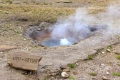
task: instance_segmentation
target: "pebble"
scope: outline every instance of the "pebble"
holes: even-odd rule
[[[77,66],[79,66],[79,63],[76,63]]]
[[[101,66],[104,66],[104,64],[101,64]]]
[[[104,54],[106,53],[102,51],[102,54]]]
[[[69,76],[70,75],[66,72],[62,72],[61,75],[63,78],[68,78]]]
[[[103,75],[102,80],[110,80],[105,76],[104,77]]]
[[[2,54],[4,52],[0,52]]]
[[[25,38],[22,40],[27,40]]]
[[[107,72],[105,73],[108,75],[111,73]]]

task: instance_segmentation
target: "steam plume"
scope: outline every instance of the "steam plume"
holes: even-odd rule
[[[80,8],[77,9],[75,13],[75,14],[70,15],[68,18],[61,21],[59,19],[53,26],[53,28],[51,36],[54,39],[63,39],[62,41],[63,43],[64,39],[69,40],[67,41],[71,43],[69,44],[73,44],[81,40],[82,39],[87,38],[90,34],[91,36],[92,30],[91,32],[91,27],[87,25],[95,24],[94,23],[98,25],[98,24],[101,25],[107,25],[109,26],[108,30],[104,33],[102,34],[105,35],[107,37],[111,35],[111,34],[114,35],[120,31],[120,28],[118,26],[119,23],[118,22],[118,17],[120,17],[120,8],[117,6],[113,6],[115,5],[111,6],[111,4],[106,11],[107,12],[101,13],[100,12],[97,16],[99,18],[96,18],[96,16],[94,16],[89,15],[87,11],[83,8],[82,9]],[[96,29],[101,27],[102,29],[102,26],[100,26],[100,27],[96,27]]]

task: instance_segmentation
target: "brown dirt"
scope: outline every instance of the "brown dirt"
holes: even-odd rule
[[[86,8],[87,8],[90,14],[95,15],[100,12],[104,12],[104,9],[105,11],[107,5],[111,3],[115,4],[119,4],[117,0],[106,0],[96,0],[98,1],[92,0],[75,0],[71,2],[68,1],[70,0],[51,0],[53,1],[47,0],[25,0],[23,3],[23,0],[16,0],[16,2],[11,0],[0,0],[1,4],[0,7],[0,46],[3,45],[7,45],[9,46],[0,48],[0,80],[120,80],[119,76],[112,75],[116,72],[120,72],[119,66],[120,62],[116,57],[120,53],[119,49],[120,47],[120,43],[115,43],[120,41],[119,40],[119,35],[115,36],[114,35],[109,38],[104,40],[98,38],[102,35],[100,35],[91,37],[90,38],[80,42],[76,45],[74,45],[70,47],[57,47],[53,48],[45,47],[41,47],[39,46],[31,40],[27,38],[23,35],[24,31],[24,30],[28,28],[28,25],[38,24],[42,21],[52,22],[52,23],[56,21],[56,18],[60,15],[66,12],[67,14],[65,15],[68,15],[74,12],[77,7]],[[40,62],[39,69],[37,73],[36,72],[32,73],[32,72],[15,69],[11,67],[7,64],[7,54],[18,50],[23,50],[33,52],[33,54],[38,54],[43,56],[44,57],[42,61]],[[50,75],[49,70],[53,71],[53,74],[56,70],[56,67],[58,70],[60,66],[64,66],[68,64],[69,63],[75,63],[76,67],[72,69],[70,69],[70,76],[74,77],[74,79],[70,78],[65,79],[60,76],[59,74],[54,76],[47,76]],[[36,14],[37,12],[36,8],[40,8],[41,11],[45,8],[49,10],[50,12],[45,13],[44,12],[40,12],[44,14],[40,14],[43,16],[35,15],[35,16],[31,14],[34,14],[29,12],[32,11]],[[58,8],[58,12],[57,12],[51,16],[53,7],[57,7],[55,10],[57,11]],[[107,48],[105,48],[109,45],[113,46],[112,47],[110,52],[106,52]],[[88,57],[88,55],[94,55],[93,60],[86,60]],[[90,44],[90,40],[98,40],[98,43]],[[94,76],[90,75],[90,73],[95,73],[98,75]],[[114,24],[114,26],[119,25],[119,21]],[[15,46],[14,50],[10,47]],[[62,13],[57,13],[61,11],[64,12]],[[23,6],[28,6],[24,8],[23,7]],[[100,40],[104,41],[99,42],[99,40]],[[108,79],[103,79],[103,78],[107,78]],[[50,15],[46,14],[50,13]],[[119,20],[119,18],[116,19]],[[45,16],[47,17],[42,17]]]

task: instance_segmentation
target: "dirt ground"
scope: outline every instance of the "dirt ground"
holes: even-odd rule
[[[98,16],[100,12],[101,13],[105,11],[110,4],[115,5],[119,4],[119,0],[65,0],[13,0],[0,0],[0,80],[120,80],[120,48],[120,37],[119,26],[120,22],[119,21],[120,16],[118,13],[119,17],[111,16],[101,16],[105,18],[102,20]],[[44,47],[38,46],[35,42],[28,38],[24,35],[26,29],[31,25],[37,25],[37,26],[42,22],[47,22],[53,24],[54,24],[59,16],[64,15],[69,16],[67,15],[73,14],[78,7],[87,9],[90,15],[93,15],[99,20],[92,23],[98,23],[98,24],[107,22],[108,25],[118,27],[115,29],[114,28],[109,32],[114,32],[114,35],[113,33],[108,35],[101,35],[107,32],[103,30],[103,33],[99,32],[96,34],[92,36],[87,39],[78,42],[78,44],[67,47],[63,46],[57,47]],[[36,72],[27,71],[11,68],[7,63],[7,54],[11,53],[15,51],[22,51],[20,50],[28,51],[34,54],[40,55],[44,57],[43,58],[40,63],[39,66],[39,70]],[[62,78],[60,74],[64,70],[59,67],[64,67],[66,72],[70,75],[69,76],[68,78]],[[113,31],[115,30],[118,32],[117,33]],[[118,8],[120,7],[119,5]],[[3,46],[6,45],[8,46]]]

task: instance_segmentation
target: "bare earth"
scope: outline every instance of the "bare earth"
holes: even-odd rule
[[[119,61],[118,57],[120,54],[120,21],[119,23],[120,14],[114,15],[109,16],[104,12],[109,4],[111,4],[111,3],[115,5],[119,4],[117,0],[114,1],[110,0],[96,0],[98,1],[92,0],[39,0],[31,0],[27,1],[17,0],[11,1],[13,0],[7,0],[7,2],[3,1],[5,0],[0,0],[1,3],[0,8],[0,80],[120,80],[120,59]],[[74,13],[76,8],[78,8],[79,6],[81,10],[82,9],[84,8],[88,11],[89,15],[94,16],[96,20],[91,20],[93,21],[89,24],[103,24],[101,25],[107,24],[110,28],[111,26],[113,27],[107,30],[100,31],[86,39],[81,41],[74,45],[66,47],[65,46],[55,47],[44,47],[38,46],[35,42],[28,38],[24,35],[25,30],[27,29],[29,25],[37,25],[37,27],[40,23],[45,21],[52,24],[55,23],[56,19],[55,20],[53,16],[58,17],[60,16],[55,14],[58,14],[63,15],[64,11],[61,10],[68,10],[67,16],[68,15]],[[7,63],[7,56],[8,54],[16,51],[21,51],[28,51],[41,56],[43,57],[40,63],[39,64],[39,70],[36,72],[27,71],[11,68]],[[48,14],[41,11],[41,15],[45,14],[44,17],[36,15],[34,16],[29,13],[32,9],[34,12],[32,13],[37,13],[36,7],[37,8],[41,10],[45,8],[51,11],[47,13],[53,13],[52,12],[51,8],[55,8],[54,12],[55,11],[62,11],[62,13],[57,13],[52,15],[46,15]],[[65,70],[70,76],[67,78],[62,78],[60,74]],[[26,12],[22,12],[22,10],[18,7],[23,8],[22,6],[27,6],[27,8],[22,9]],[[100,13],[104,13],[105,14],[100,17]],[[68,64],[71,64],[75,67],[68,66]],[[115,7],[119,9],[120,6]],[[21,11],[20,15],[19,12],[16,11]],[[63,66],[66,69],[62,69]],[[118,75],[115,74],[117,71]],[[15,8],[17,10],[12,10]],[[47,16],[47,20],[46,18],[45,16]]]

